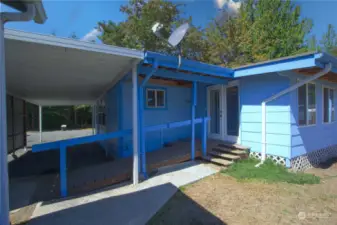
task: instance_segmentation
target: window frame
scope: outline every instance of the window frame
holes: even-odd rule
[[[145,109],[156,110],[160,110],[167,109],[167,90],[165,88],[153,87],[148,87],[144,89],[145,93],[145,99],[144,103]],[[154,101],[155,105],[153,106],[149,106],[148,103],[148,91],[153,91],[154,93]],[[157,93],[159,92],[163,92],[164,97],[163,101],[164,105],[162,106],[158,106]]]
[[[297,89],[297,115],[298,113],[297,123],[299,127],[307,127],[316,126],[317,124],[317,84],[313,82],[309,82],[301,86],[305,86],[306,92],[305,100],[306,102],[306,106],[305,110],[306,116],[306,123],[304,124],[299,124],[299,99],[298,101],[299,95],[299,86]],[[309,87],[308,89],[309,85],[307,84],[311,84],[314,85],[315,89],[315,108],[316,112],[315,117],[315,123],[313,124],[309,124],[309,91],[308,93]]]
[[[336,120],[336,113],[334,109],[334,111],[335,117],[334,115],[334,120],[332,121],[325,122],[324,119],[324,110],[325,106],[324,103],[325,105],[324,98],[324,89],[328,89],[330,93],[330,90],[334,91],[333,92],[333,97],[332,101],[335,106],[335,94],[336,88],[334,88],[330,86],[322,85],[322,123],[325,124],[331,124],[335,122]]]

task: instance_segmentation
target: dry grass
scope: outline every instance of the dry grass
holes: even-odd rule
[[[318,169],[313,169],[310,172],[322,177],[320,184],[310,184],[301,185],[285,183],[239,182],[237,180],[227,175],[219,174],[214,175],[181,189],[162,209],[148,224],[177,224],[181,225],[188,224],[237,224],[241,225],[248,224],[303,224],[307,225],[314,224],[326,225],[337,224],[337,167],[333,166],[326,170]]]

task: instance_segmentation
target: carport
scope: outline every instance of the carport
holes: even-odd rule
[[[7,93],[37,105],[46,106],[89,104],[93,105],[111,87],[124,75],[132,69],[133,65],[137,65],[139,61],[143,59],[143,52],[135,50],[86,42],[47,35],[36,34],[6,29],[5,34],[6,65]]]
[[[144,57],[144,53],[140,51],[71,39],[55,37],[55,36],[30,33],[14,30],[7,29],[5,32],[5,56],[7,94],[34,104],[41,106],[61,106],[85,104],[95,106],[99,99],[126,74],[132,71],[133,78],[136,78],[137,65]],[[137,142],[138,132],[137,125],[138,121],[136,116],[134,122],[134,148],[134,168],[133,180],[135,184],[138,183],[138,146]],[[135,106],[133,108],[135,116],[137,113],[137,87],[133,95]],[[64,153],[60,151],[61,156]],[[134,83],[138,80],[134,79]]]

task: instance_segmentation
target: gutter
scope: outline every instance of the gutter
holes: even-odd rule
[[[35,4],[26,4],[26,11],[21,13],[4,12],[0,14],[3,23],[14,21],[29,21],[33,20],[36,15],[36,9],[34,5]]]
[[[332,70],[332,65],[333,64],[329,63],[325,65],[323,70],[310,77],[306,79],[302,80],[294,85],[262,101],[261,105],[262,111],[262,130],[261,151],[261,162],[254,167],[258,167],[263,164],[266,158],[266,108],[266,104],[294,90],[295,90],[301,86],[319,78],[323,76]]]

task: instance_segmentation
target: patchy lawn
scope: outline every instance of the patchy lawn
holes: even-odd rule
[[[336,164],[327,169],[313,169],[309,171],[321,177],[321,184],[294,184],[282,182],[261,182],[254,179],[249,182],[243,182],[226,174],[220,173],[206,178],[196,183],[181,188],[171,200],[149,221],[148,225],[173,225],[177,224],[182,225],[199,225],[203,224],[222,225],[226,224],[230,225],[283,224],[299,224],[308,225],[315,224],[326,225],[337,224],[337,167]]]
[[[300,173],[294,173],[289,171],[283,166],[274,164],[272,160],[268,159],[259,167],[254,167],[261,161],[254,159],[250,158],[245,160],[242,160],[232,165],[227,169],[221,172],[234,177],[240,180],[259,180],[272,183],[279,182],[283,182],[297,184],[318,184],[320,181],[320,177],[316,176],[312,174]]]

